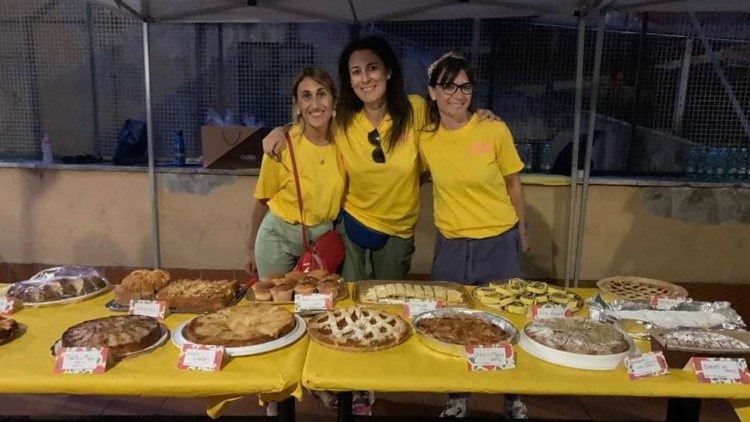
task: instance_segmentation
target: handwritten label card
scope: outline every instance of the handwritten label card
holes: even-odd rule
[[[100,374],[105,372],[108,361],[108,347],[99,348],[75,347],[63,347],[56,355],[53,372],[57,374],[87,373]]]
[[[405,318],[410,318],[421,313],[427,312],[442,308],[444,307],[444,300],[427,300],[411,299],[404,302],[402,306],[402,313]]]
[[[169,313],[167,302],[163,301],[135,300],[130,300],[129,313],[131,315],[140,315],[152,317],[161,320],[163,320]]]
[[[624,358],[623,362],[629,377],[632,380],[637,380],[645,378],[663,375],[669,373],[669,369],[665,358],[662,352],[658,351],[656,352],[652,352],[628,356]]]
[[[653,295],[650,300],[651,307],[657,310],[669,310],[673,309],[687,300],[684,298],[670,298],[657,295]]]
[[[692,367],[696,376],[701,383],[719,383],[742,384],[750,384],[750,377],[745,359],[741,358],[723,358],[693,357],[687,365]]]
[[[219,371],[221,370],[225,349],[223,346],[184,344],[182,347],[179,355],[177,367],[181,369],[207,371]]]
[[[333,305],[332,294],[321,294],[317,293],[315,294],[308,294],[306,295],[296,294],[294,300],[295,313],[301,313],[313,311],[324,311],[333,309]]]
[[[535,304],[530,307],[530,315],[531,319],[558,318],[567,318],[572,316],[572,310],[566,307],[558,306],[540,306]]]
[[[15,299],[8,297],[0,297],[0,316],[4,316],[11,315],[17,307],[18,303]]]
[[[474,371],[485,371],[511,369],[515,368],[515,357],[513,349],[510,344],[501,344],[496,346],[486,347],[465,346],[465,351],[468,369]]]

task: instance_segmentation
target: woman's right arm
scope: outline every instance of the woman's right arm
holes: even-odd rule
[[[247,249],[246,272],[249,274],[254,274],[257,270],[254,251],[255,247],[255,240],[261,223],[268,209],[267,203],[269,199],[258,199],[253,210],[251,218],[250,228],[247,241]]]
[[[292,126],[290,125],[284,125],[286,126],[275,127],[262,141],[264,153],[270,156],[277,161],[280,161],[280,152],[284,143],[286,134]]]

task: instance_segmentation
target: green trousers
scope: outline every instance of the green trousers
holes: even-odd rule
[[[382,248],[375,250],[362,248],[350,240],[346,234],[343,222],[336,227],[343,240],[345,251],[345,255],[341,277],[348,281],[353,281],[371,279],[398,280],[404,280],[409,272],[412,258],[415,249],[413,236],[406,239],[394,236],[390,237]]]
[[[303,251],[301,224],[290,224],[282,220],[269,211],[264,217],[258,231],[255,244],[255,255],[258,277],[262,278],[270,274],[285,274],[293,268]],[[309,241],[313,241],[328,231],[332,229],[332,223],[328,222],[307,228]]]

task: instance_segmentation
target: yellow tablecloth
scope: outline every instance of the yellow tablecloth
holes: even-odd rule
[[[516,369],[490,372],[469,371],[464,360],[439,353],[425,347],[416,336],[412,335],[405,343],[394,348],[376,352],[352,353],[336,351],[311,341],[302,376],[303,386],[312,390],[331,390],[338,391],[369,390],[391,392],[451,392],[512,393],[542,395],[586,395],[641,396],[750,399],[750,387],[743,385],[711,385],[698,383],[691,371],[675,370],[664,376],[636,381],[630,381],[622,367],[609,371],[590,371],[567,368],[542,361],[528,354],[517,346],[513,347],[517,356]],[[501,312],[500,314],[512,321],[516,327],[521,328],[527,321],[523,317]],[[587,299],[595,293],[595,289],[572,289]],[[491,311],[488,307],[478,306],[479,309]],[[648,347],[645,343],[638,346],[642,349]]]
[[[176,369],[179,350],[170,341],[150,353],[122,360],[103,374],[53,374],[53,359],[50,353],[50,347],[68,327],[82,321],[115,314],[104,307],[105,303],[112,299],[112,292],[81,303],[59,306],[21,309],[11,317],[27,327],[24,334],[0,347],[0,393],[51,393],[180,397],[208,397],[207,413],[218,417],[225,402],[233,397],[260,394],[264,400],[281,400],[291,396],[301,398],[300,376],[308,345],[307,335],[289,347],[259,355],[229,358],[221,372],[206,372]],[[196,315],[172,314],[163,321],[171,329]]]

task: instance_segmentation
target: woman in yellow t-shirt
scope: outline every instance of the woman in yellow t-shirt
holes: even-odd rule
[[[333,221],[339,213],[345,182],[342,163],[333,139],[332,115],[336,102],[336,90],[333,80],[325,71],[315,68],[305,68],[295,79],[292,92],[294,123],[289,132],[294,151],[304,206],[304,222],[308,227],[308,238],[313,241],[331,229]],[[264,156],[254,196],[258,201],[253,211],[248,242],[247,270],[263,278],[270,274],[285,273],[292,269],[303,250],[300,213],[289,150],[283,147],[279,162]]]
[[[497,121],[479,121],[471,107],[474,84],[474,73],[468,61],[456,53],[447,53],[428,68],[428,89],[429,93],[427,123],[419,141],[419,151],[425,169],[430,171],[433,183],[434,221],[438,230],[431,275],[434,279],[470,284],[484,283],[488,281],[522,276],[521,253],[529,249],[524,220],[524,205],[518,173],[524,167],[515,149],[512,136],[505,123]],[[464,417],[467,411],[465,394],[453,394],[441,416]],[[513,417],[518,417],[525,413],[523,404],[516,396],[506,396],[506,412]]]

